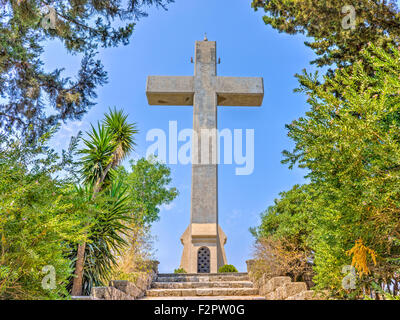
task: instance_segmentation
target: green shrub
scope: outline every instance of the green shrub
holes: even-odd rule
[[[67,181],[60,178],[62,168],[57,157],[46,144],[47,140],[43,138],[37,145],[24,144],[20,142],[12,142],[0,136],[0,300],[32,300],[63,299],[68,298],[67,283],[73,272],[68,256],[71,251],[71,246],[86,239],[82,221],[88,218],[84,217],[91,208],[76,192],[74,186]]]
[[[225,265],[221,267],[220,267],[218,271],[219,273],[223,273],[238,272],[238,270],[232,265]]]
[[[182,268],[177,268],[179,269],[175,269],[174,272],[176,274],[183,274],[188,273]]]

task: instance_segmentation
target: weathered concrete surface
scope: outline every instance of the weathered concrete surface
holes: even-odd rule
[[[286,283],[282,288],[281,286],[282,290],[281,299],[286,299],[291,296],[301,293],[304,291],[307,291],[307,287],[306,283],[302,282],[293,282],[289,283]]]
[[[198,250],[202,247],[207,247],[210,251],[210,272],[217,272],[220,267],[227,263],[224,247],[227,238],[218,224],[218,175],[217,158],[218,138],[216,134],[217,126],[217,106],[261,106],[264,93],[262,78],[254,78],[218,77],[216,66],[216,42],[210,41],[195,41],[195,68],[193,77],[183,77],[149,76],[147,80],[146,94],[150,105],[193,105],[193,129],[197,136],[193,141],[192,171],[191,208],[191,223],[181,238],[184,247],[180,266],[190,273],[198,272]],[[209,132],[212,134],[203,136],[204,132]]]
[[[220,225],[217,229],[215,224],[203,223],[205,224],[197,223],[191,223],[182,236],[181,241],[184,246],[184,248],[181,260],[181,267],[193,273],[197,273],[197,253],[200,247],[206,246],[210,251],[210,273],[217,273],[219,267],[227,264],[226,254],[224,248],[227,238]]]
[[[150,76],[147,78],[146,93],[149,105],[173,105],[178,106],[189,105],[193,105],[194,95],[194,78],[191,76],[172,77],[166,76]]]
[[[190,274],[159,274],[155,282],[206,282],[204,283],[211,282],[215,282],[238,281],[250,281],[247,273],[217,273],[203,274],[194,273]]]
[[[262,78],[246,77],[217,77],[217,85],[216,89],[218,98],[218,106],[261,106],[263,101],[264,91]]]

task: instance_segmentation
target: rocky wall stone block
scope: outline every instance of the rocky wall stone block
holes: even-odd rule
[[[134,283],[128,281],[122,280],[112,280],[108,286],[113,287],[123,292],[136,299],[143,296],[144,295],[144,291],[139,289]]]
[[[307,291],[307,287],[306,283],[302,282],[294,282],[292,283],[285,283],[281,288],[281,295],[280,299],[285,299],[292,296],[299,294],[305,291]]]
[[[276,290],[278,287],[282,287],[285,283],[289,283],[291,282],[291,278],[289,277],[276,277],[269,279],[263,286],[262,292],[263,290],[263,295],[265,295]]]

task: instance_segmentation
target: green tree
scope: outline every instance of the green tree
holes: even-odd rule
[[[146,16],[145,7],[153,5],[164,7],[173,0],[136,0],[120,1],[56,0],[1,0],[0,19],[0,93],[2,97],[0,104],[0,128],[18,130],[30,135],[30,139],[39,137],[60,121],[80,119],[94,103],[97,87],[106,84],[108,74],[104,71],[100,60],[96,60],[96,52],[99,47],[105,48],[128,44],[137,19]],[[45,50],[46,42],[58,39],[64,46],[68,53],[81,55],[81,65],[75,81],[62,75],[62,67],[49,72],[45,70],[41,55]]]
[[[90,225],[90,215],[97,210],[92,204],[84,201],[68,179],[54,178],[56,176],[63,176],[64,162],[47,146],[53,130],[41,139],[37,145],[23,143],[0,136],[0,279],[0,299],[62,299],[68,297],[67,284],[72,271],[72,264],[68,257],[71,250],[70,243],[76,243],[86,239],[86,230],[84,225]],[[45,276],[52,268],[54,272],[54,283],[46,281]],[[43,286],[42,282],[49,283],[49,287]]]
[[[300,186],[296,185],[290,191],[280,193],[280,200],[275,200],[275,204],[269,207],[265,212],[261,214],[261,225],[256,228],[251,228],[250,230],[257,240],[255,247],[255,252],[256,262],[252,267],[252,271],[256,278],[260,277],[265,273],[268,277],[281,276],[289,276],[295,281],[309,281],[312,277],[312,266],[314,255],[312,249],[313,214],[312,208],[315,202],[316,197],[313,185],[309,184]]]
[[[282,241],[303,235],[292,251],[307,247],[313,254],[316,288],[329,289],[338,296],[350,298],[359,297],[370,290],[378,295],[372,284],[377,283],[382,289],[397,295],[399,287],[398,271],[399,267],[398,192],[397,177],[398,163],[399,93],[399,53],[396,48],[400,43],[400,13],[394,1],[361,0],[350,3],[343,1],[319,1],[309,0],[299,1],[253,0],[252,5],[255,9],[262,8],[266,11],[264,22],[281,32],[292,34],[303,33],[311,39],[306,45],[315,51],[318,58],[312,62],[321,67],[330,67],[326,76],[321,78],[318,73],[297,75],[300,85],[299,91],[306,94],[311,108],[304,116],[288,125],[289,135],[296,144],[293,151],[284,151],[285,163],[307,169],[310,183],[300,189],[296,187],[286,193],[281,194],[282,198],[262,216],[262,225],[253,231],[257,237],[268,236]],[[357,281],[357,290],[344,289],[342,285],[342,266],[350,264],[356,267],[360,277]],[[344,28],[342,23],[348,13],[342,11],[346,5],[353,5],[355,10],[355,28]],[[291,209],[292,204],[296,204],[295,210]]]
[[[9,299],[56,299],[67,298],[76,277],[77,263],[77,248],[83,248],[82,280],[80,293],[90,294],[92,286],[102,286],[110,279],[119,263],[122,256],[131,264],[137,254],[136,248],[131,244],[138,237],[137,230],[142,235],[159,215],[159,206],[172,201],[177,195],[176,189],[168,186],[171,182],[170,171],[165,165],[143,159],[131,164],[132,171],[127,171],[122,167],[117,167],[124,156],[121,152],[129,152],[134,144],[132,126],[126,122],[126,116],[122,113],[114,110],[105,118],[109,121],[99,125],[100,131],[92,130],[91,135],[94,139],[87,139],[83,153],[84,157],[77,162],[74,158],[80,135],[72,140],[68,151],[64,151],[61,158],[46,144],[57,128],[53,129],[40,139],[33,143],[0,136],[0,220],[0,298]],[[41,285],[48,269],[42,269],[49,266],[54,267],[56,277],[55,288],[49,289]],[[81,174],[88,173],[88,178],[79,184],[76,165],[81,165]],[[98,183],[99,189],[94,191],[94,186],[98,180],[102,178],[105,170],[108,170],[107,176],[102,183]],[[111,121],[114,116],[122,121]],[[111,137],[104,137],[106,133]],[[108,168],[109,163],[114,164]]]
[[[314,278],[318,288],[329,288],[334,293],[344,297],[357,297],[365,290],[373,290],[372,285],[375,282],[394,294],[398,293],[400,254],[399,228],[400,202],[399,176],[400,160],[399,120],[400,96],[400,51],[392,46],[386,50],[372,46],[363,52],[363,60],[356,63],[349,69],[337,70],[333,77],[325,77],[323,85],[318,82],[316,76],[305,74],[301,78],[302,89],[308,96],[311,109],[306,115],[288,125],[289,135],[296,143],[293,152],[285,151],[285,161],[292,166],[296,164],[308,170],[313,192],[309,193],[313,198],[305,203],[303,214],[310,223],[310,233],[308,241],[313,252],[316,276]],[[352,264],[357,267],[360,277],[356,291],[345,290],[342,286],[342,266]],[[271,218],[266,219],[262,226],[268,226],[268,220],[277,222],[276,228],[283,235],[287,225],[284,221]]]
[[[121,279],[130,279],[133,274],[138,271],[148,270],[149,265],[147,260],[151,258],[152,252],[152,244],[149,238],[151,224],[160,218],[160,206],[171,203],[178,195],[176,188],[170,186],[171,181],[170,170],[166,165],[158,162],[154,159],[145,159],[143,158],[136,161],[131,161],[129,171],[122,167],[117,168],[118,180],[122,181],[127,190],[129,197],[129,215],[131,220],[127,222],[129,226],[128,234],[126,238],[128,245],[119,253],[118,262],[114,269],[114,277]]]
[[[261,7],[267,14],[263,17],[264,22],[280,32],[291,34],[304,34],[312,39],[304,43],[317,54],[318,58],[313,62],[320,66],[344,67],[362,58],[361,52],[370,42],[385,49],[391,44],[400,44],[400,13],[395,1],[367,0],[348,1],[344,0],[252,0],[252,7],[256,10]],[[355,28],[343,28],[342,22],[349,13],[341,10],[348,5],[352,5],[355,10]]]
[[[308,242],[310,233],[312,229],[310,222],[309,212],[307,210],[313,200],[312,195],[312,190],[311,185],[305,185],[301,186],[295,185],[290,191],[280,193],[280,200],[275,200],[275,204],[267,209],[261,216],[262,223],[259,227],[250,229],[252,233],[256,238],[260,238],[272,236],[282,237],[294,242],[297,247],[309,252]]]
[[[164,204],[169,204],[179,195],[178,191],[173,187],[169,187],[170,183],[171,183],[170,170],[166,165],[156,161],[156,159],[150,159],[148,160],[143,158],[136,161],[130,161],[130,172],[122,171],[120,174],[122,175],[127,186],[130,197],[132,211],[132,215],[137,225],[150,225],[159,219],[160,206]]]

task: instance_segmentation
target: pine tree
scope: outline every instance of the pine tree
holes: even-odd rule
[[[359,0],[355,1],[337,0],[253,0],[252,6],[255,10],[262,8],[267,13],[263,18],[264,22],[280,32],[291,34],[304,34],[312,39],[304,44],[314,50],[318,57],[313,63],[321,66],[344,67],[362,58],[361,50],[371,43],[384,48],[391,44],[400,44],[400,13],[395,1],[379,0]],[[350,27],[351,12],[348,5],[352,5],[355,15],[354,28]]]
[[[107,83],[107,74],[104,70],[100,60],[96,59],[96,50],[100,47],[105,48],[128,44],[137,20],[147,15],[143,9],[151,4],[165,8],[172,0],[127,0],[123,6],[119,0],[98,0],[94,1],[84,0],[0,0],[0,97],[0,128],[4,130],[17,130],[32,139],[38,137],[60,121],[80,119],[94,103],[96,96],[96,88]],[[62,76],[63,66],[50,72],[45,71],[41,55],[45,49],[45,42],[60,39],[68,53],[82,55],[80,69],[75,80]]]

